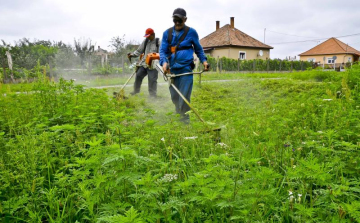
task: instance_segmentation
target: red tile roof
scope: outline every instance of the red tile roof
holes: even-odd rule
[[[360,57],[360,51],[357,50],[351,47],[346,44],[335,38],[330,38],[324,42],[305,52],[300,54],[299,56],[321,55],[334,54],[352,54],[359,55]]]
[[[261,42],[239,30],[235,28],[230,28],[232,27],[228,24],[227,24],[210,34],[200,40],[201,45],[204,49],[209,48],[225,46],[231,46],[248,47],[268,49],[272,49],[274,48]]]

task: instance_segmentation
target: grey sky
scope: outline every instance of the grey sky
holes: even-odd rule
[[[196,28],[201,39],[215,30],[215,21],[220,20],[220,26],[230,23],[230,17],[235,17],[235,27],[260,41],[264,41],[264,28],[266,28],[266,43],[275,47],[271,52],[271,58],[283,58],[297,55],[317,45],[317,41],[287,44],[271,44],[341,36],[360,33],[360,2],[356,0],[341,1],[335,0],[257,0],[250,1],[236,0],[184,0],[180,1],[160,0],[147,1],[141,0],[114,1],[108,0],[97,1],[89,0],[0,0],[0,38],[11,43],[23,37],[50,40],[62,41],[73,44],[73,40],[84,37],[91,39],[103,48],[108,49],[109,42],[112,37],[126,35],[126,40],[142,41],[145,30],[149,27],[153,28],[158,37],[162,37],[162,33],[169,27],[173,25],[171,16],[174,9],[180,6],[187,11],[188,17],[187,25]],[[339,39],[360,51],[360,35]],[[303,38],[290,35],[303,36],[312,38]],[[284,33],[288,35],[279,34],[274,32]]]

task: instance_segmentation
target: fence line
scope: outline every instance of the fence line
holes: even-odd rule
[[[266,60],[259,59],[249,60],[231,59],[226,57],[218,58],[208,57],[208,62],[210,65],[212,71],[223,72],[235,71],[240,72],[244,71],[251,72],[272,72],[291,71],[289,72],[296,71],[302,71],[308,69],[315,68],[315,64],[313,62],[301,61],[292,61],[275,59],[273,60],[270,59]],[[202,65],[198,66],[199,70],[203,69]]]
[[[312,62],[304,61],[294,61],[275,59],[270,59],[264,60],[260,59],[248,60],[233,59],[224,57],[220,58],[214,58],[208,56],[207,58],[210,65],[210,69],[219,73],[226,72],[270,72],[284,72],[302,71],[319,67],[321,67],[324,69],[333,69],[339,71],[341,71],[352,66],[353,63],[347,63],[325,64],[325,65]],[[203,67],[201,63],[197,68],[197,69],[202,71]]]

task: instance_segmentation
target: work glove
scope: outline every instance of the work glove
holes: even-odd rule
[[[127,56],[130,61],[132,59],[130,58],[134,56],[130,53],[128,53]]]

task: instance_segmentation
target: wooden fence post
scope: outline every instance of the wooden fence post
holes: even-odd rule
[[[6,67],[5,63],[5,59],[3,59],[3,65],[2,63],[3,67],[4,81],[4,83],[7,83]]]
[[[199,85],[201,88],[201,72],[199,75]]]
[[[253,74],[255,72],[256,62],[255,58],[253,61]]]
[[[220,57],[220,74],[222,71],[222,59]]]
[[[269,59],[267,59],[267,74],[269,71]]]
[[[238,58],[238,71],[240,71],[240,58]]]
[[[52,77],[52,70],[51,59],[49,59],[49,74],[50,80]]]
[[[92,70],[91,65],[91,56],[90,56],[87,58],[88,62],[88,73],[90,76],[91,72],[91,68]]]
[[[279,71],[281,72],[282,64],[282,60],[280,60],[280,67]]]
[[[124,58],[124,54],[122,57],[122,72],[124,75],[125,71]]]
[[[291,61],[291,72],[293,72],[293,61]]]

